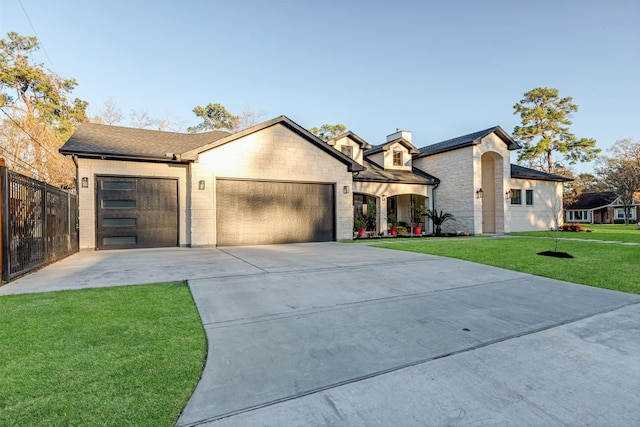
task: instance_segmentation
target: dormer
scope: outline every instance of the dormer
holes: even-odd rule
[[[411,131],[399,131],[387,136],[385,144],[379,145],[368,150],[365,153],[366,158],[384,169],[395,170],[403,170],[412,171],[412,156],[420,152],[411,142]]]
[[[363,165],[364,161],[364,152],[372,147],[370,144],[354,133],[350,131],[348,131],[326,142],[336,149],[357,162],[358,164]]]

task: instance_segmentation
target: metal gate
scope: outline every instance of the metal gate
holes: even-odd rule
[[[164,247],[174,247],[178,245],[178,179],[116,176],[98,176],[96,180],[97,190],[97,231],[97,249],[118,249]]]
[[[78,230],[78,196],[65,190],[50,186],[45,183],[22,175],[2,167],[2,215],[3,281],[9,281],[19,276],[79,251]]]
[[[217,246],[251,245],[327,241],[335,240],[335,202],[334,185],[329,183],[311,183],[217,179],[216,184],[216,210]]]

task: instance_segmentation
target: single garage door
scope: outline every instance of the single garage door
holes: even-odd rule
[[[216,183],[217,245],[222,246],[249,245],[327,241],[335,240],[335,201],[334,184],[218,179]]]
[[[104,249],[143,248],[158,247],[173,247],[178,245],[178,183],[176,179],[106,176],[97,176],[97,249]]]

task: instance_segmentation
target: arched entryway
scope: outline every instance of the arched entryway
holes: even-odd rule
[[[481,184],[482,192],[482,196],[481,200],[482,206],[482,233],[487,233],[492,234],[504,231],[498,225],[498,218],[503,218],[504,201],[501,196],[503,175],[502,170],[503,162],[502,158],[499,154],[492,152],[486,152],[481,157],[481,162],[482,180]]]

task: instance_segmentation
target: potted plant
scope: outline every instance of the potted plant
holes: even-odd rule
[[[413,224],[412,222],[413,229],[413,233],[417,235],[422,235],[422,227],[421,225],[425,216],[427,211],[424,205],[417,205],[412,208],[412,216]]]
[[[453,214],[449,213],[445,213],[441,210],[439,214],[437,210],[427,210],[425,216],[433,222],[436,227],[436,234],[442,234],[442,224],[449,220],[455,221]]]
[[[395,214],[389,214],[388,217],[388,223],[390,226],[389,232],[391,236],[397,236],[397,226],[398,222],[397,217]]]
[[[366,234],[367,220],[365,217],[361,216],[357,216],[354,221],[355,227],[357,229],[358,233],[358,237],[362,238],[366,237]]]

